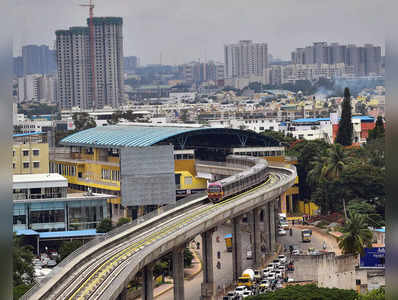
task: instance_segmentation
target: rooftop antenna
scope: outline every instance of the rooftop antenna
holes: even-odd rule
[[[96,90],[95,69],[95,63],[94,36],[94,27],[93,22],[94,12],[94,8],[95,6],[93,0],[89,0],[89,4],[80,4],[80,6],[89,8],[89,39],[91,51],[90,52],[91,71],[92,87],[92,107],[94,111],[96,107]]]

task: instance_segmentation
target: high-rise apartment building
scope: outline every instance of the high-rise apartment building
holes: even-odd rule
[[[188,63],[183,65],[183,77],[185,82],[190,83],[195,83],[199,84],[202,82],[224,80],[224,64],[217,62],[211,62],[213,61],[205,63],[195,62]]]
[[[18,78],[17,85],[17,96],[18,102],[25,102],[38,101],[48,103],[55,103],[56,81],[53,75],[30,74]]]
[[[50,50],[47,45],[27,45],[22,47],[23,75],[34,74],[50,74],[55,73],[56,70],[54,50]]]
[[[94,31],[94,50],[90,46],[90,40],[89,27],[72,27],[68,30],[60,30],[56,31],[57,80],[57,103],[63,108],[70,108],[78,106],[82,109],[95,108],[102,108],[106,106],[119,107],[123,102],[123,48],[122,25],[122,18],[112,17],[93,17]],[[95,90],[92,84],[92,55],[94,59]],[[93,97],[93,91],[96,93]]]
[[[225,70],[225,78],[229,79],[231,78],[248,77],[252,75],[258,76],[262,76],[264,71],[268,66],[268,49],[266,43],[254,43],[250,40],[242,40],[238,42],[240,43],[225,45],[224,48]]]
[[[362,47],[358,47],[355,45],[341,45],[337,43],[333,43],[329,45],[325,42],[317,42],[312,45],[304,48],[297,48],[291,55],[293,65],[294,64],[339,64],[343,63],[348,66],[352,66],[354,70],[354,74],[359,76],[378,75],[381,71],[381,47],[375,46],[371,44],[366,44]]]

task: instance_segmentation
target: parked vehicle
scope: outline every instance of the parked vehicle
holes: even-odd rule
[[[294,255],[300,255],[300,250],[298,249],[294,249],[292,253]]]
[[[269,281],[277,279],[276,278],[276,274],[274,272],[270,272],[272,273],[269,273],[268,278],[267,278]]]
[[[252,253],[252,251],[249,247],[247,250],[247,259],[252,259],[253,258]]]

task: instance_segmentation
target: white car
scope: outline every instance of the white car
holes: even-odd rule
[[[234,293],[235,291],[235,295],[239,295],[242,296],[244,292],[248,290],[246,286],[238,286],[237,288],[236,286]]]
[[[251,291],[247,290],[248,291],[244,291],[242,295],[243,299],[244,298],[254,295],[253,294]]]
[[[279,229],[278,231],[278,235],[281,236],[285,236],[287,233],[287,231],[282,228],[283,229]]]
[[[280,225],[283,229],[285,229],[289,228],[289,224],[286,222],[281,222]]]
[[[271,272],[266,269],[264,269],[263,272],[263,278],[268,278],[268,276],[269,274]]]
[[[274,266],[274,269],[277,269],[281,264],[279,260],[280,259],[274,259],[276,260],[272,260],[274,261],[272,262]]]
[[[281,263],[285,264],[287,261],[287,257],[284,255],[279,255],[278,258],[280,262]]]
[[[274,272],[276,273],[275,274],[276,278],[280,278],[278,279],[282,278],[283,274],[282,275],[282,271],[278,270]]]
[[[287,280],[287,282],[294,282],[294,279],[289,277]]]
[[[273,272],[269,273],[269,274],[267,279],[270,280],[275,280],[276,278],[276,274]]]
[[[270,283],[270,281],[266,279],[264,281],[263,279],[260,283],[260,287],[262,285],[267,288],[269,287]]]
[[[285,272],[286,269],[284,265],[280,265],[282,266],[279,266],[278,270],[282,272]]]
[[[298,249],[294,249],[292,253],[294,255],[300,255],[300,250]]]
[[[252,250],[250,249],[248,249],[247,252],[247,259],[252,259],[253,258],[252,254]]]

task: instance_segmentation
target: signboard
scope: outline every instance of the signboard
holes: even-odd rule
[[[360,267],[368,267],[381,268],[385,268],[385,247],[375,247],[373,248],[365,248],[364,251],[364,255],[361,255],[360,260]]]

